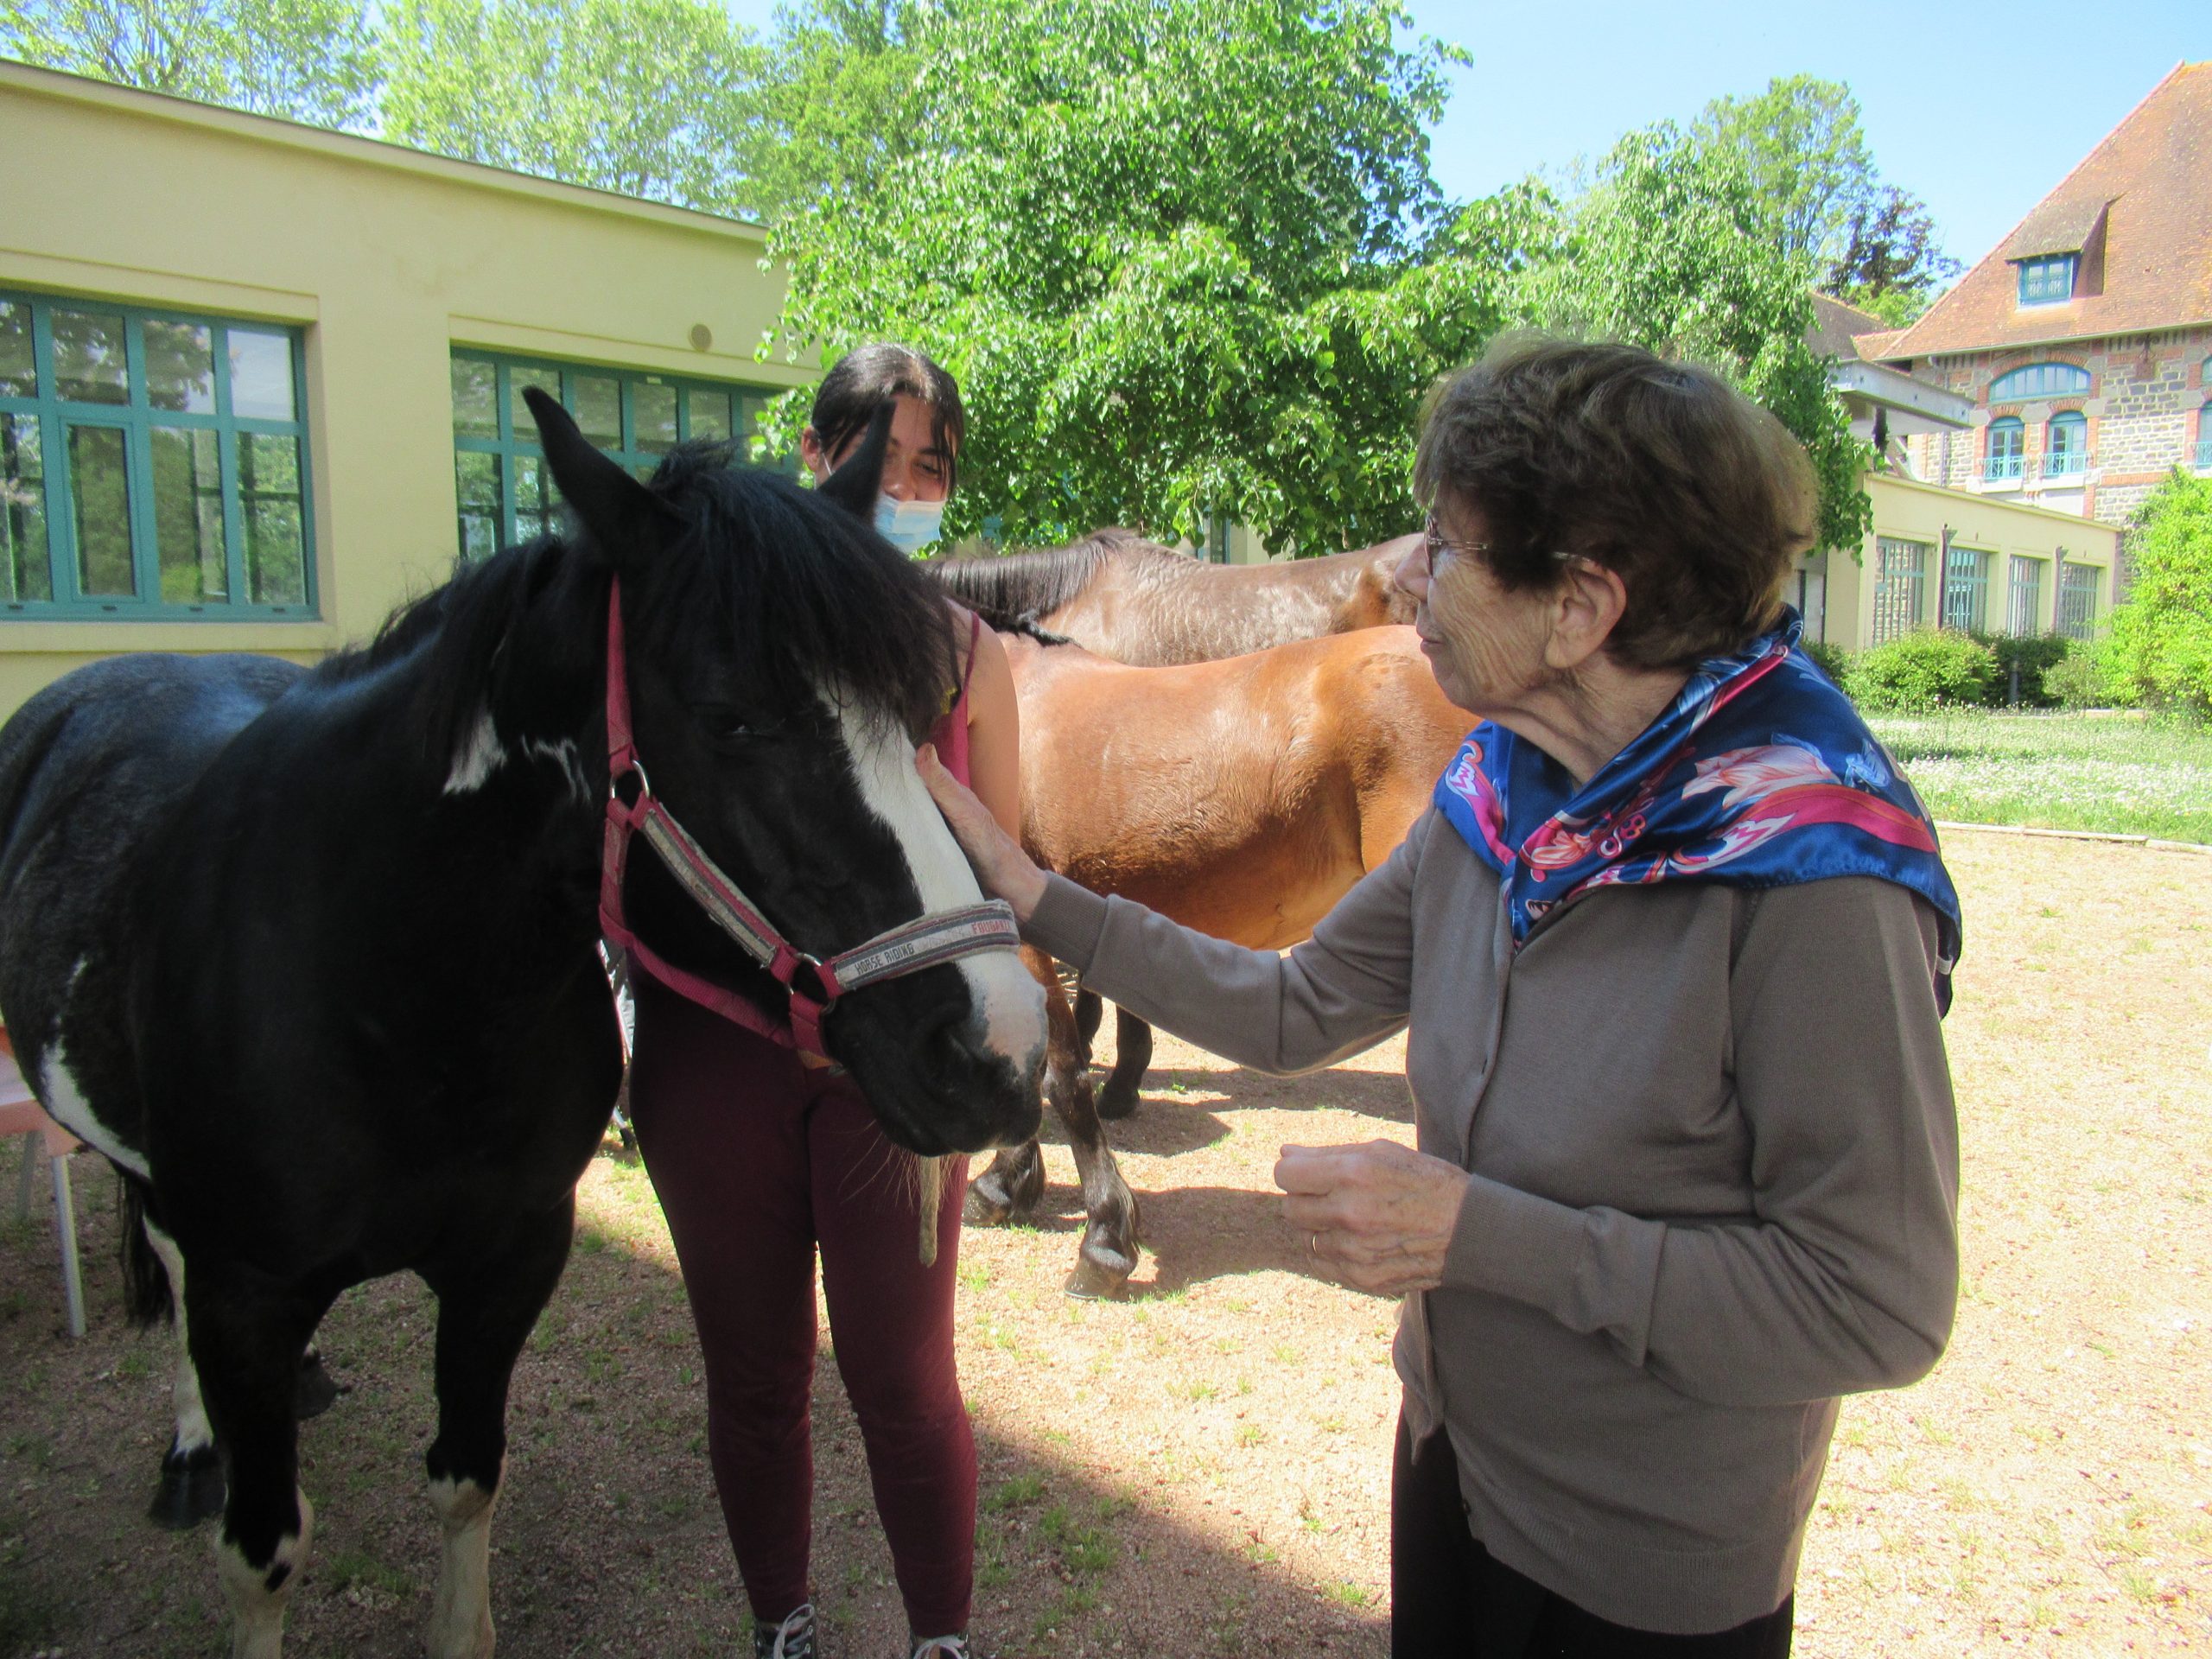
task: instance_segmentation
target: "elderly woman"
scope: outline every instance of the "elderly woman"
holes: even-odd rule
[[[1404,1389],[1393,1484],[1395,1655],[1783,1656],[1790,1648],[1794,1576],[1841,1395],[1917,1379],[1943,1349],[1955,1301],[1955,1121],[1939,1022],[1959,942],[1957,905],[1923,809],[1853,709],[1802,652],[1779,587],[1810,525],[1808,467],[1780,425],[1712,375],[1624,346],[1514,340],[1440,387],[1424,413],[1414,481],[1430,512],[1425,543],[1398,571],[1439,684],[1481,722],[1402,845],[1286,957],[1229,947],[1044,873],[924,753],[923,773],[988,887],[1013,901],[1029,937],[1142,1017],[1239,1062],[1283,1073],[1325,1065],[1405,1027],[1420,1147],[1286,1147],[1275,1172],[1302,1249],[1353,1287],[1406,1298],[1395,1356]]]

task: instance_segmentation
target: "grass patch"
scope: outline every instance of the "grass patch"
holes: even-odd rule
[[[1868,723],[1891,751],[1936,818],[2017,826],[2140,835],[2212,844],[2212,728],[2173,720],[1955,709],[1923,716],[1876,717]]]

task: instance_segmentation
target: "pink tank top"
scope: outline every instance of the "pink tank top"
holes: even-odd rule
[[[981,629],[981,616],[972,613],[967,664],[947,709],[932,728],[930,735],[943,766],[963,785],[970,782],[970,741],[969,726],[969,691]]]

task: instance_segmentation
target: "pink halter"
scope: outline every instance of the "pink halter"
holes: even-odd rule
[[[785,1046],[826,1058],[820,1024],[842,994],[986,950],[1017,949],[1020,937],[1012,907],[999,899],[918,917],[823,962],[798,949],[771,925],[653,794],[632,731],[618,578],[610,592],[606,711],[610,777],[601,882],[600,914],[602,934],[646,973],[693,1002]],[[666,963],[627,927],[621,892],[633,834],[642,836],[695,903],[789,993],[789,1013],[779,1021],[737,994]],[[637,798],[626,804],[620,786],[627,777],[636,779]]]

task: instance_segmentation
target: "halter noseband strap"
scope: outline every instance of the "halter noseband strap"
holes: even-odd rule
[[[651,976],[689,1000],[781,1045],[826,1058],[820,1022],[844,993],[986,950],[1017,948],[1020,936],[1012,907],[1000,899],[929,914],[891,929],[823,962],[799,950],[773,927],[656,797],[637,751],[632,728],[618,578],[609,594],[606,713],[610,775],[601,880],[600,911],[601,931]],[[632,836],[640,835],[699,908],[789,993],[788,1014],[780,1021],[739,994],[668,963],[626,926],[622,887]],[[635,799],[623,800],[624,780],[635,779]]]

